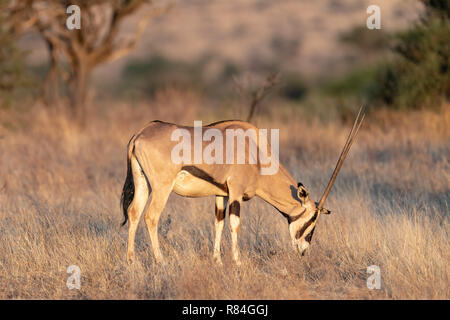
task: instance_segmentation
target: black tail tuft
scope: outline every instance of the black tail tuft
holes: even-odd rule
[[[131,165],[131,158],[129,155],[127,158],[127,174],[122,193],[121,198],[121,204],[123,209],[124,219],[124,220],[121,225],[123,226],[127,223],[128,219],[128,209],[134,197],[134,192],[135,192],[133,175]]]

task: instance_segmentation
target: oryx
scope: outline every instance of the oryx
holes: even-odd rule
[[[315,202],[310,199],[308,190],[301,183],[297,183],[284,167],[280,163],[276,173],[268,175],[261,174],[260,169],[262,165],[259,158],[255,162],[216,164],[218,163],[179,163],[173,160],[173,151],[178,142],[172,139],[173,131],[182,129],[194,135],[195,128],[158,121],[151,122],[132,137],[128,144],[127,161],[127,175],[123,188],[121,200],[125,220],[122,225],[129,221],[129,232],[127,258],[129,263],[133,263],[134,255],[135,234],[138,223],[143,212],[150,237],[156,261],[161,263],[163,259],[159,246],[157,231],[159,217],[171,192],[188,197],[215,196],[215,228],[214,259],[221,264],[220,243],[227,204],[229,203],[229,211],[233,260],[240,265],[237,237],[240,221],[240,209],[242,201],[247,201],[256,195],[272,205],[287,219],[293,246],[303,255],[310,243],[320,214],[330,214],[329,210],[322,208],[352,143],[364,119],[364,113],[361,108],[351,130],[329,182],[319,202]],[[259,129],[247,122],[230,120],[217,122],[204,127],[206,129],[215,129],[217,133],[224,133],[233,129],[245,132],[251,129],[258,133]],[[248,150],[252,136],[245,140]],[[259,149],[263,141],[253,141]],[[229,140],[222,142],[224,151]],[[146,204],[152,192],[150,203]]]

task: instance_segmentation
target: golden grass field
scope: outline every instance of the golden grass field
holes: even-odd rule
[[[167,263],[162,266],[155,264],[145,224],[142,220],[136,236],[136,263],[130,267],[126,262],[127,227],[120,227],[122,216],[119,199],[126,172],[126,145],[131,135],[151,120],[157,119],[193,125],[193,119],[202,119],[205,123],[239,116],[237,107],[212,103],[188,92],[173,92],[169,90],[158,94],[153,101],[136,103],[102,102],[90,108],[87,125],[81,129],[62,111],[48,111],[38,105],[26,112],[0,111],[0,298],[5,299],[449,299],[450,253],[449,237],[450,171],[450,106],[438,112],[421,111],[405,113],[379,110],[369,115],[326,203],[333,214],[321,217],[309,252],[302,259],[291,249],[286,220],[274,209],[258,198],[243,204],[239,241],[243,266],[235,267],[230,258],[230,241],[227,220],[222,244],[224,267],[215,266],[212,258],[214,230],[214,198],[190,199],[172,195],[161,217],[159,231],[160,241]],[[257,119],[262,128],[280,128],[280,144],[281,160],[295,178],[309,188],[313,197],[319,198],[330,176],[350,126],[337,120],[324,123],[306,115],[308,109],[297,110],[281,105]],[[66,286],[68,265],[78,265],[81,270],[81,290],[69,290]],[[381,270],[381,290],[368,290],[366,267],[377,264]]]

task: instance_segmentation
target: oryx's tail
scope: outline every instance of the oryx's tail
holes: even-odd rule
[[[127,174],[125,182],[123,186],[123,189],[121,197],[121,205],[123,209],[124,220],[121,225],[125,225],[128,220],[128,209],[134,197],[135,189],[132,169],[131,164],[131,158],[133,154],[134,149],[134,145],[135,135],[133,135],[128,144],[127,149]]]

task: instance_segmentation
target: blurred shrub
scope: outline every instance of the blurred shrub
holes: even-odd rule
[[[308,91],[308,87],[303,77],[298,73],[289,73],[282,77],[282,84],[281,88],[279,92],[280,92],[281,97],[285,98],[289,100],[298,101],[304,99]]]
[[[441,18],[445,19],[449,19],[450,17],[450,2],[447,0],[421,0],[421,2],[423,2],[427,9],[427,15]]]
[[[424,1],[426,8],[426,13],[420,23],[410,30],[400,33],[396,37],[396,42],[393,49],[397,53],[398,57],[388,65],[380,70],[375,80],[378,85],[377,90],[373,97],[377,101],[401,109],[405,109],[425,107],[430,108],[440,105],[444,100],[450,98],[450,7],[449,1],[433,0]]]
[[[445,100],[450,98],[450,0],[423,0],[426,7],[425,14],[414,27],[406,31],[390,36],[383,33],[379,30],[369,30],[364,27],[354,29],[342,35],[341,40],[354,45],[367,55],[372,51],[379,52],[379,48],[385,48],[389,43],[394,55],[381,63],[351,71],[350,73],[341,78],[326,82],[322,88],[325,93],[339,99],[356,100],[368,102],[372,105],[388,106],[398,109],[432,108],[438,106]]]
[[[387,33],[380,29],[375,31],[369,29],[365,26],[357,26],[349,31],[341,34],[339,40],[343,43],[350,45],[356,48],[362,52],[366,55],[379,53],[380,51],[388,49],[390,44],[391,36]]]
[[[135,60],[128,63],[124,69],[122,77],[127,87],[131,87],[135,90],[139,90],[151,95],[155,93],[160,88],[168,86],[179,87],[191,87],[192,85],[201,83],[202,73],[202,66],[196,63],[191,64],[177,61],[174,61],[161,56],[154,56],[150,58],[142,60]]]
[[[29,87],[32,83],[30,74],[28,73],[24,62],[26,54],[17,47],[15,43],[15,36],[10,32],[9,32],[4,23],[5,19],[1,13],[0,16],[0,106],[4,107],[10,105],[13,99],[18,96],[23,88]]]
[[[378,90],[375,81],[380,66],[376,65],[373,65],[353,70],[343,77],[326,81],[322,86],[322,92],[328,95],[344,98],[345,97],[355,97],[368,100],[374,95],[374,92]]]
[[[122,72],[121,82],[115,91],[115,94],[135,97],[152,96],[161,89],[170,88],[174,88],[184,90],[189,90],[200,91],[207,95],[213,96],[216,98],[230,97],[230,94],[235,94],[235,85],[233,79],[242,73],[241,67],[237,64],[231,61],[225,60],[213,55],[205,55],[201,59],[193,61],[181,61],[175,60],[159,55],[155,55],[145,59],[135,60],[130,61],[125,67]]]

